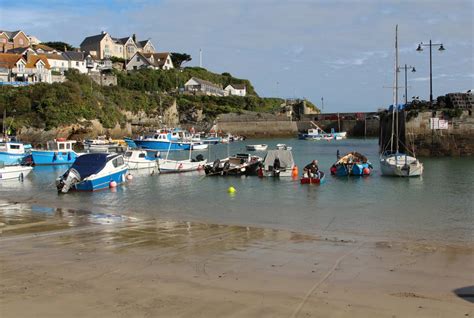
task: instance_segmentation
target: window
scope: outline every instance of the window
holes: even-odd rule
[[[136,59],[137,62],[141,61],[140,60],[139,56],[137,56]]]
[[[139,158],[145,158],[146,155],[144,153],[140,153],[139,156]]]
[[[24,42],[22,38],[20,38],[19,41],[19,45],[24,45]]]
[[[66,144],[66,149],[71,149],[71,144],[69,143]]]
[[[6,43],[8,41],[4,38],[2,38],[1,41],[2,43]]]
[[[63,150],[61,149],[65,149],[65,145],[63,143],[59,143],[58,145],[58,149]]]
[[[76,66],[80,67],[79,66],[79,62],[76,62]]]
[[[15,150],[19,150],[20,149],[20,145],[10,145],[10,149]]]

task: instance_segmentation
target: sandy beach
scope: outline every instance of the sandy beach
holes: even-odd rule
[[[134,218],[59,209],[47,217],[39,218],[25,205],[17,204],[14,213],[7,209],[1,213],[0,266],[1,317],[470,317],[474,316],[473,290],[468,288],[456,294],[454,290],[474,285],[474,248],[467,246],[448,246],[415,242],[341,239],[337,237],[308,235],[287,231],[252,227],[217,225],[201,223],[162,221],[154,219],[139,220]]]

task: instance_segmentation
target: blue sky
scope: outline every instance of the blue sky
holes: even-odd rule
[[[289,1],[267,0],[142,0],[66,1],[52,0],[44,1],[32,0],[23,2],[0,0],[0,29],[11,30],[21,29],[45,41],[64,41],[78,46],[84,37],[106,31],[119,38],[135,33],[139,39],[151,38],[158,51],[185,52],[193,56],[190,66],[199,64],[199,48],[203,49],[203,66],[214,72],[229,72],[235,76],[250,79],[261,96],[305,97],[321,107],[321,97],[324,97],[324,111],[369,111],[392,104],[392,90],[388,87],[393,85],[394,45],[395,24],[399,25],[400,64],[415,65],[417,72],[408,74],[409,97],[418,96],[423,99],[429,99],[429,53],[427,49],[421,53],[414,51],[419,43],[432,41],[445,44],[446,52],[433,51],[433,96],[474,88],[474,52],[473,48],[474,30],[473,22],[474,2],[470,0],[417,0],[377,1],[297,0]],[[403,88],[399,99],[403,98]]]

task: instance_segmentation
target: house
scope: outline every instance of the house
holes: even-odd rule
[[[45,56],[51,68],[51,71],[62,73],[68,70],[70,61],[62,54],[41,54],[38,56]]]
[[[88,66],[87,61],[87,57],[90,57],[90,54],[84,52],[70,51],[67,51],[63,52],[62,56],[66,58],[68,62],[68,69],[75,69],[79,71],[80,73],[85,74],[89,72],[89,68],[91,69],[95,66],[90,64]]]
[[[215,96],[226,96],[227,94],[222,88],[222,87],[218,85],[211,82],[207,81],[194,77],[193,77],[184,84],[185,93],[186,92],[195,94],[199,94]]]
[[[146,68],[168,70],[174,68],[171,57],[171,54],[167,52],[161,53],[145,53],[137,52],[130,60],[126,65],[126,70],[134,70]]]
[[[61,52],[55,49],[43,44],[32,44],[31,46],[36,53],[41,54],[60,54]]]
[[[29,55],[25,68],[28,76],[28,82],[33,83],[37,83],[41,82],[50,83],[52,82],[51,77],[51,68],[46,57],[37,55]]]
[[[0,53],[0,83],[23,82],[27,81],[26,66],[27,63],[25,58],[21,55],[18,54]]]
[[[0,30],[0,52],[4,53],[8,51],[9,50],[21,47],[29,47],[30,45],[30,41],[27,35],[22,31],[21,30],[13,31]]]
[[[228,95],[239,96],[246,96],[246,85],[244,84],[229,84],[225,89],[226,92],[228,92]]]
[[[126,59],[131,59],[136,52],[154,53],[154,47],[150,41],[151,40],[141,41],[137,41],[135,35],[123,38],[114,38],[103,30],[102,33],[97,35],[86,37],[80,45],[81,50],[88,52],[100,59],[111,57],[114,57]]]

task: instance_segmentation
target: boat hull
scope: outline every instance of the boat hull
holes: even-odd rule
[[[408,177],[418,177],[422,175],[423,171],[423,164],[419,162],[416,158],[410,156],[402,155],[389,155],[391,156],[382,157],[380,161],[381,173],[385,176]]]
[[[202,170],[207,163],[207,160],[195,162],[188,160],[183,160],[179,161],[173,160],[159,159],[158,162],[160,173],[175,173],[195,171]]]
[[[28,156],[28,154],[14,154],[6,152],[0,152],[0,162],[2,162],[7,166],[17,165],[21,163],[22,162],[24,158]]]
[[[190,150],[191,144],[191,143],[170,142],[166,141],[146,140],[134,140],[134,142],[138,148],[155,150],[166,151],[170,150],[171,151]]]
[[[109,188],[112,181],[114,181],[118,184],[125,182],[128,169],[126,168],[114,172],[110,174],[96,176],[87,178],[80,182],[74,185],[74,189],[78,191],[95,191],[103,189]]]
[[[338,164],[334,166],[331,170],[331,174],[335,175],[336,176],[367,176],[371,174],[372,170],[371,165],[368,163],[356,163],[352,164]]]
[[[321,177],[323,178],[313,178],[305,177],[300,179],[300,183],[303,184],[321,184],[324,180],[325,176]]]
[[[0,168],[0,181],[3,180],[9,180],[16,179],[21,181],[32,171],[32,167],[20,166],[5,166],[7,167]]]
[[[74,162],[78,156],[74,151],[64,151],[32,150],[32,159],[34,165],[51,165],[70,164],[74,163]]]
[[[130,170],[149,169],[157,169],[158,167],[158,163],[155,161],[157,160],[148,160],[144,161],[125,161],[128,166]]]

